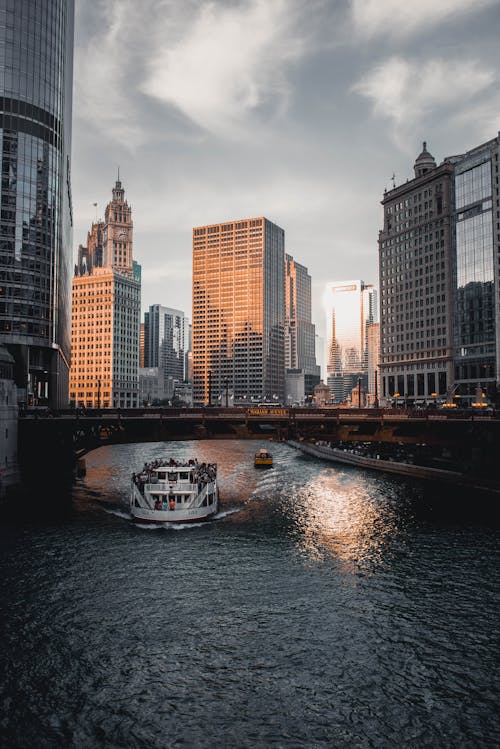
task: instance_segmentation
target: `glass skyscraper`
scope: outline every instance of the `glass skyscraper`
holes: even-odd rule
[[[52,406],[67,406],[70,350],[72,237],[71,174],[70,170],[71,138],[74,1],[69,0],[0,0],[0,153],[1,157],[0,232],[0,342],[6,346],[15,359],[15,376],[20,404],[42,403]]]
[[[495,261],[500,240],[498,217],[498,202],[499,190],[498,181],[499,137],[462,155],[455,165],[454,187],[455,195],[455,260],[454,275],[455,297],[455,383],[458,393],[465,403],[475,402],[478,389],[495,398],[496,383],[500,378],[498,370],[498,339],[500,325],[495,313],[495,275],[498,271]]]

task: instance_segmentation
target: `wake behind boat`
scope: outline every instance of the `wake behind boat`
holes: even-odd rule
[[[130,512],[134,518],[143,522],[162,523],[183,523],[204,520],[218,513],[219,493],[217,481],[217,464],[199,463],[195,460],[180,462],[173,459],[158,459],[150,463],[145,463],[141,473],[132,475],[130,503]]]

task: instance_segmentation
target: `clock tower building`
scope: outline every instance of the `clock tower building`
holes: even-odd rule
[[[70,385],[70,400],[74,405],[89,408],[134,408],[138,406],[139,384],[138,378],[141,292],[140,267],[133,259],[133,225],[130,207],[125,199],[125,193],[118,175],[112,194],[112,199],[106,206],[104,220],[96,221],[88,235],[87,247],[80,246],[72,290],[72,323]]]
[[[105,211],[105,215],[103,239],[103,266],[112,266],[119,270],[132,272],[133,222],[131,216],[131,208],[125,199],[122,183],[118,177],[112,192],[112,199],[108,204]]]

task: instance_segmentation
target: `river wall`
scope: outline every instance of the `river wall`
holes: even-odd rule
[[[368,457],[324,445],[318,445],[313,443],[290,440],[286,443],[306,454],[333,462],[410,477],[427,480],[456,484],[500,494],[500,483],[489,480],[485,480],[478,476],[442,469]]]

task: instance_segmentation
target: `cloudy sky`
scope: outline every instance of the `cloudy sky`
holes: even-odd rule
[[[437,161],[494,137],[500,128],[500,0],[140,0],[76,0],[73,148],[74,246],[84,242],[92,219],[102,215],[119,168],[134,220],[134,256],[143,270],[143,310],[156,303],[184,310],[191,317],[191,234],[192,226],[263,215],[285,229],[286,251],[308,267],[313,283],[313,320],[323,334],[322,293],[326,282],[359,278],[377,284],[377,238],[382,220],[380,201],[384,189],[413,177],[413,163],[424,139]]]

